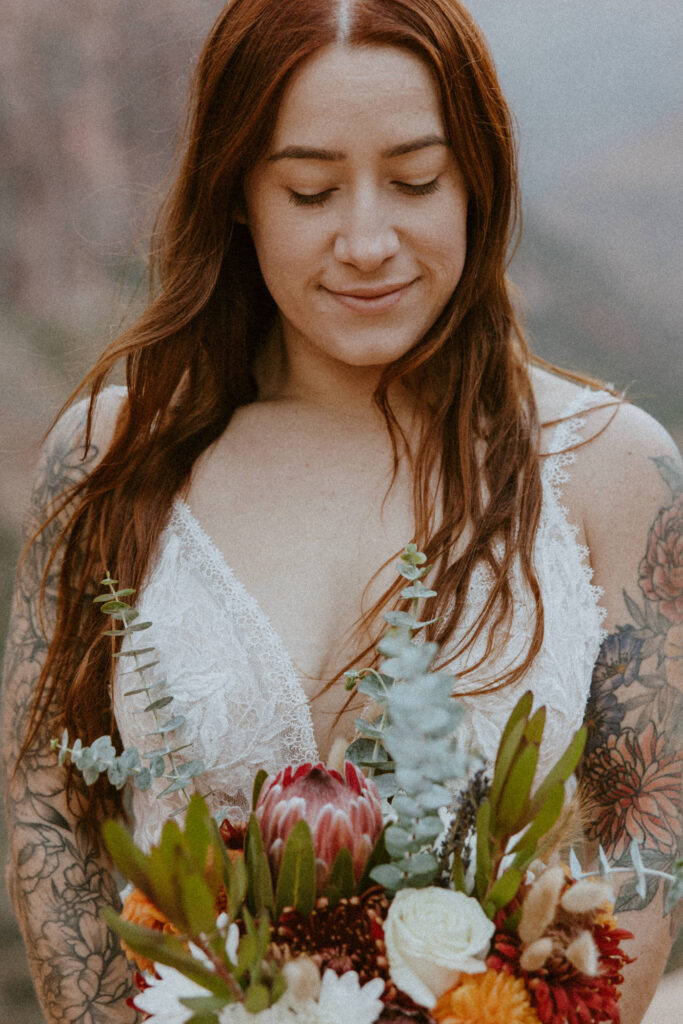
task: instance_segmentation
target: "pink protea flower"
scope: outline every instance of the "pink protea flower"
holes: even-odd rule
[[[311,830],[316,858],[316,884],[318,895],[322,892],[337,854],[344,847],[351,852],[356,883],[360,880],[372,849],[383,827],[381,805],[375,784],[347,760],[344,764],[344,776],[335,770],[329,770],[321,763],[314,766],[310,763],[287,767],[275,775],[267,778],[262,786],[255,811],[273,872],[277,875],[285,844],[294,825],[300,820],[305,819]]]

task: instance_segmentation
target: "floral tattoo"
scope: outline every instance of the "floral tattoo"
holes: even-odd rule
[[[671,503],[659,512],[649,532],[646,551],[639,568],[640,600],[623,593],[632,623],[621,626],[603,642],[594,671],[586,713],[588,736],[581,776],[582,786],[593,806],[587,838],[601,843],[609,859],[617,864],[628,864],[630,844],[636,842],[648,866],[666,869],[680,856],[681,822],[681,774],[683,759],[678,731],[683,717],[683,471],[672,458],[653,459],[671,492]],[[617,909],[638,909],[653,900],[657,885],[651,884],[644,899],[637,896],[632,886],[623,887]]]

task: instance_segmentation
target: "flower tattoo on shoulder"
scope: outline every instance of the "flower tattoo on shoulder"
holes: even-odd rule
[[[632,622],[619,627],[604,640],[595,666],[586,712],[587,740],[580,781],[591,810],[587,838],[600,843],[613,863],[627,863],[631,843],[638,843],[643,859],[653,867],[666,868],[680,855],[681,825],[681,772],[683,768],[683,752],[675,734],[683,716],[683,472],[677,462],[669,457],[653,459],[671,492],[671,502],[660,510],[650,528],[638,575],[640,595],[636,598],[624,591],[624,599]],[[626,886],[620,901],[622,909],[636,909],[652,900],[656,888],[652,885],[643,899]]]

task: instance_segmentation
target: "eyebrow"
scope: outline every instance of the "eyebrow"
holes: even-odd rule
[[[273,162],[284,159],[313,160],[331,162],[341,161],[346,158],[346,154],[341,151],[291,145],[280,150],[268,157],[268,162]],[[385,150],[380,154],[383,159],[393,158],[434,146],[448,146],[448,142],[440,136],[435,134],[430,134],[398,145]]]

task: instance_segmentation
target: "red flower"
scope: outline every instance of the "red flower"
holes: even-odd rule
[[[646,553],[640,564],[639,575],[639,583],[646,597],[659,603],[659,609],[670,622],[677,623],[683,622],[683,491],[677,495],[673,505],[661,510],[650,531]]]
[[[321,893],[338,852],[344,847],[351,852],[356,883],[360,880],[372,849],[382,829],[382,810],[375,783],[366,777],[348,760],[344,765],[344,776],[319,764],[314,766],[309,763],[295,767],[289,766],[274,776],[268,777],[262,786],[255,811],[274,875],[277,875],[285,844],[294,825],[300,820],[305,820],[311,829],[316,858],[317,892]]]
[[[621,941],[634,938],[632,933],[617,928],[615,919],[603,912],[575,915],[559,910],[548,933],[567,943],[575,931],[589,930],[597,948],[600,974],[588,977],[575,969],[558,946],[539,970],[528,972],[520,967],[521,942],[514,928],[510,927],[510,918],[519,908],[525,892],[524,887],[514,901],[495,915],[496,931],[493,942],[493,951],[486,961],[487,967],[514,975],[523,979],[542,1024],[597,1024],[608,1022],[620,1024],[619,1000],[623,966],[634,961],[619,948]]]
[[[594,813],[588,829],[588,836],[599,841],[611,857],[618,861],[634,841],[644,848],[661,852],[674,852],[681,829],[680,814],[680,774],[683,752],[666,753],[664,737],[658,735],[654,723],[650,722],[639,738],[632,730],[626,730],[618,736],[610,735],[606,743],[588,755],[581,775],[594,806]]]

